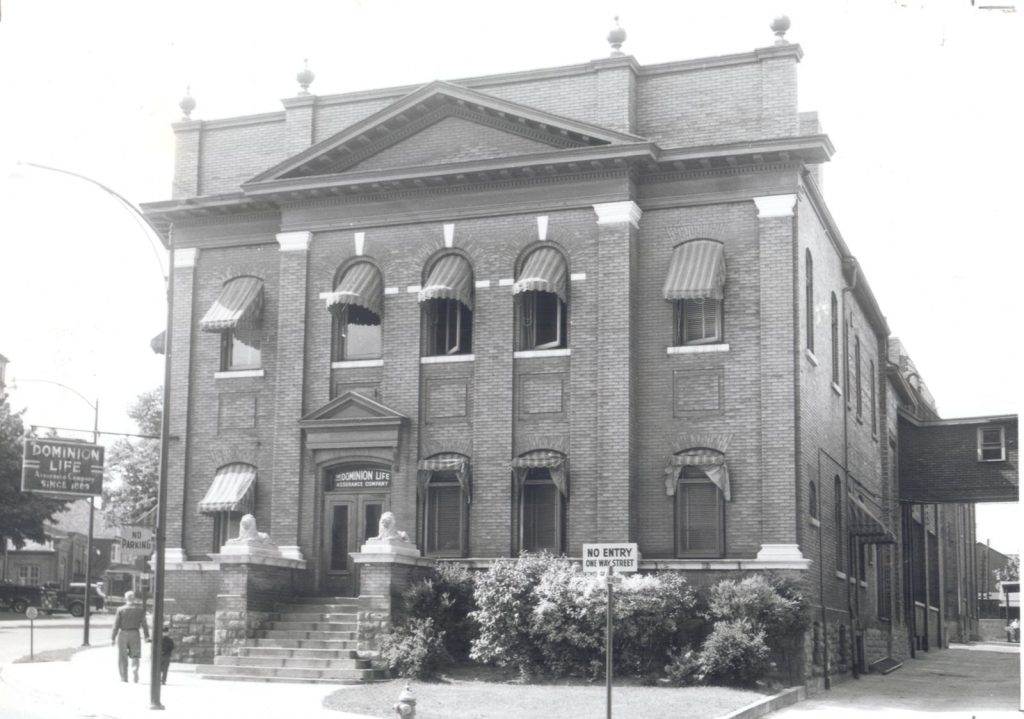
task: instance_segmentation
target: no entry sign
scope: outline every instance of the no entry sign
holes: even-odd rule
[[[102,494],[102,486],[104,463],[104,446],[64,440],[44,439],[25,439],[24,446],[22,477],[22,491],[81,496],[98,496]]]
[[[637,571],[639,559],[638,545],[634,543],[596,543],[583,545],[583,571],[586,573],[605,574],[610,566],[613,573],[632,573]]]

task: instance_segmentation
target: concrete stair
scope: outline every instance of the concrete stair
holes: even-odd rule
[[[260,630],[239,649],[237,656],[217,656],[213,665],[197,666],[197,673],[210,680],[341,684],[366,682],[386,678],[386,674],[373,668],[369,659],[358,657],[358,612],[375,609],[372,598],[348,598],[323,597],[319,598],[296,598],[293,603],[279,606],[266,627]]]

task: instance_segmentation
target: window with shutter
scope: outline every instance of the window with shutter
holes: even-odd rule
[[[544,482],[532,481],[528,479],[523,488],[523,550],[533,552],[547,550],[553,553],[560,552],[558,527],[559,503],[559,492],[550,479]]]
[[[455,478],[448,473],[437,472],[431,480],[427,488],[426,507],[426,548],[428,553],[437,556],[460,556],[462,552],[463,520],[463,510],[464,504],[461,487]]]
[[[722,308],[722,300],[701,298],[679,300],[675,301],[676,323],[676,331],[674,341],[676,346],[700,344],[718,342],[722,340],[721,320]]]
[[[677,533],[677,557],[720,557],[724,550],[724,504],[721,491],[698,467],[686,466],[682,471],[676,493]]]

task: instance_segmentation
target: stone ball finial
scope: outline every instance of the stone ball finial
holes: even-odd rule
[[[771,29],[777,37],[774,45],[784,45],[788,44],[784,37],[786,33],[790,28],[791,22],[788,16],[783,15],[773,19],[773,20],[770,26]]]
[[[183,119],[190,119],[191,112],[196,108],[196,100],[191,95],[191,91],[190,86],[187,86],[185,96],[179,101],[179,106],[183,113]]]
[[[612,48],[611,57],[622,56],[621,47],[627,37],[626,31],[622,29],[619,23],[619,17],[615,16],[614,20],[616,25],[607,35],[607,40]]]
[[[300,95],[308,95],[310,94],[308,90],[309,86],[315,79],[315,75],[309,68],[308,63],[308,59],[304,59],[304,68],[296,75],[296,79],[300,85],[301,88]]]

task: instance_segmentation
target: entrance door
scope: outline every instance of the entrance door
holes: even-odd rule
[[[350,552],[357,552],[366,540],[377,535],[379,521],[385,505],[386,495],[378,494],[339,494],[327,494],[325,499],[323,555],[324,571],[323,591],[327,594],[347,596],[354,595],[358,588],[356,568],[350,557]]]

